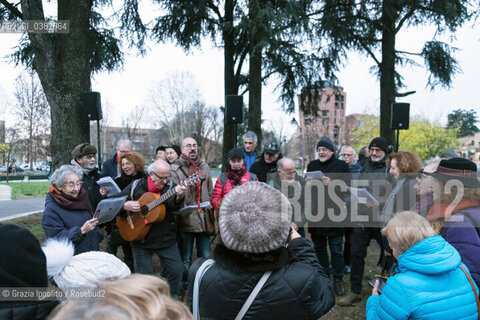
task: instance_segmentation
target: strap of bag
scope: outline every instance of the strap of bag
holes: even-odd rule
[[[133,197],[134,191],[136,187],[140,180],[141,179],[136,179],[135,181],[134,179],[131,189],[130,197],[133,201],[134,198]]]
[[[456,214],[461,214],[468,218],[474,227],[479,237],[480,237],[480,228],[475,220],[470,213],[466,212],[461,211],[453,213]]]
[[[193,306],[192,307],[194,319],[198,320],[200,319],[199,304],[199,289],[200,283],[203,277],[206,272],[215,262],[213,259],[209,259],[205,261],[204,261],[198,269],[195,276],[192,301]]]
[[[468,280],[473,290],[475,297],[477,308],[478,319],[480,319],[480,304],[479,297],[475,288],[475,286],[469,274],[463,265],[461,263],[460,267],[467,277]]]
[[[239,312],[236,317],[235,320],[239,320],[243,319],[244,316],[253,302],[256,297],[270,276],[272,272],[268,271],[263,274],[263,275],[249,296]]]

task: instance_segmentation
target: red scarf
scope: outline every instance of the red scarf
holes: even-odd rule
[[[49,188],[49,194],[59,206],[65,209],[70,210],[87,210],[93,215],[88,199],[88,194],[86,190],[82,188],[80,189],[79,193],[76,198],[66,194],[60,190],[52,184]]]
[[[197,153],[195,159],[191,159],[184,154],[182,153],[181,157],[186,161],[189,163],[189,176],[193,175],[194,173],[198,171],[202,176],[204,174],[199,170],[200,159]],[[200,212],[201,194],[201,182],[199,182],[196,187],[195,185],[189,187],[190,194],[191,193],[194,197],[194,199],[197,199],[198,209],[197,207],[197,212]]]
[[[241,185],[241,179],[245,173],[246,171],[246,166],[245,162],[240,170],[232,170],[231,166],[228,162],[227,164],[226,175],[229,180],[233,188],[234,187]]]
[[[164,187],[159,187],[153,183],[150,176],[149,175],[147,179],[148,187],[148,191],[153,193],[160,194],[163,188]]]

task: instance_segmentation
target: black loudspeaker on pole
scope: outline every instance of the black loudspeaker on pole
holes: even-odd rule
[[[101,104],[101,97],[99,92],[88,91],[90,92],[84,92],[81,94],[81,98],[83,105],[83,116],[84,120],[88,121],[95,120],[100,120],[103,118]]]
[[[227,123],[242,123],[243,121],[243,96],[237,95],[227,95],[225,98],[225,108],[226,112],[225,114]]]
[[[391,107],[391,115],[390,128],[397,131],[395,152],[398,152],[399,146],[399,130],[405,130],[409,129],[409,121],[410,103],[393,103]]]
[[[101,160],[100,126],[100,121],[103,117],[101,105],[101,97],[99,92],[88,91],[81,94],[81,98],[83,106],[83,117],[85,121],[97,120],[97,140],[98,158],[98,162],[99,170],[101,169],[102,159]]]

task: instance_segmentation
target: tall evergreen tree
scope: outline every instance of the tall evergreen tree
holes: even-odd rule
[[[405,96],[413,92],[402,93],[398,91],[403,87],[402,77],[396,70],[396,66],[412,62],[407,56],[412,55],[421,55],[430,74],[428,84],[432,89],[438,85],[446,87],[451,87],[453,77],[459,69],[457,63],[452,54],[454,50],[446,44],[434,39],[425,43],[421,53],[410,53],[398,50],[395,44],[397,34],[408,26],[419,26],[433,23],[436,27],[438,34],[447,30],[453,32],[470,17],[468,0],[369,0],[364,1],[344,0],[324,0],[324,13],[319,23],[319,28],[324,36],[331,38],[343,49],[355,50],[366,54],[374,60],[380,81],[380,134],[392,143],[394,142],[394,132],[390,128],[391,103],[395,102],[396,97]]]
[[[318,41],[311,18],[318,13],[315,1],[305,0],[288,1],[284,0],[251,0],[239,1],[227,0],[223,1],[169,0],[163,1],[157,0],[165,14],[157,18],[153,30],[155,38],[159,41],[175,40],[177,44],[187,50],[200,45],[205,37],[210,37],[213,41],[224,49],[224,94],[249,94],[248,129],[256,132],[261,141],[261,86],[272,74],[279,83],[280,96],[288,112],[294,112],[296,99],[299,89],[305,87],[310,89],[305,92],[310,93],[323,86],[323,79],[331,77],[335,67],[336,51],[325,52],[325,48],[316,45],[314,50],[308,50]],[[224,160],[229,149],[234,146],[234,131],[232,126],[225,123],[223,152]],[[243,72],[247,58],[249,63],[248,73]]]
[[[111,70],[120,65],[122,61],[122,55],[119,46],[119,41],[114,35],[113,31],[106,27],[106,22],[97,11],[99,7],[109,1],[89,1],[57,0],[57,13],[53,20],[60,20],[69,21],[69,33],[38,33],[30,32],[23,38],[14,57],[15,61],[31,67],[37,72],[51,110],[51,139],[52,167],[56,168],[62,164],[69,163],[71,156],[71,150],[78,144],[89,140],[89,123],[83,119],[83,109],[80,97],[82,92],[91,90],[91,77],[93,73],[102,70]],[[42,0],[22,0],[18,4],[11,3],[6,0],[0,0],[0,19],[33,20],[46,21],[54,18],[45,16]]]
[[[457,137],[463,137],[473,135],[478,132],[480,132],[480,129],[475,125],[479,121],[477,117],[476,111],[472,109],[468,110],[457,109],[448,114],[448,119],[447,128],[452,129],[458,129],[457,133]]]

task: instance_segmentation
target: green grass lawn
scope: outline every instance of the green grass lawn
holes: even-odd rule
[[[12,192],[12,200],[16,200],[22,198],[36,198],[43,197],[47,194],[49,186],[50,186],[50,182],[16,182],[14,183],[3,183],[11,188]]]

